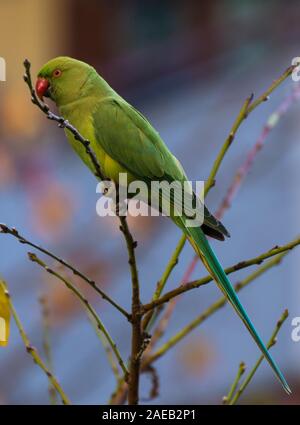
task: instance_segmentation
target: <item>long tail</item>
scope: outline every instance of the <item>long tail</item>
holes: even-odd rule
[[[186,234],[189,240],[196,252],[200,257],[208,271],[214,279],[219,287],[238,314],[246,326],[258,346],[272,368],[275,374],[288,394],[292,393],[283,375],[268,351],[254,327],[251,321],[241,303],[235,291],[206,238],[200,227],[189,227],[183,226]]]

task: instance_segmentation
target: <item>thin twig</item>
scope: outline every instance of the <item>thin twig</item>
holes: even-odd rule
[[[239,168],[234,177],[224,198],[215,215],[218,219],[222,218],[225,212],[230,206],[242,184],[246,176],[249,172],[259,151],[260,151],[265,143],[267,138],[271,132],[295,101],[299,99],[300,95],[300,86],[298,83],[290,94],[289,94],[274,112],[270,114],[255,144],[249,151],[245,160]]]
[[[299,63],[289,66],[283,73],[280,77],[274,80],[267,90],[254,101],[250,104],[247,113],[248,115],[262,103],[268,100],[271,93],[281,84],[288,78],[299,65]]]
[[[224,270],[227,275],[242,269],[255,265],[260,264],[267,259],[283,252],[292,250],[295,247],[300,244],[300,239],[299,237],[285,245],[281,246],[277,246],[268,251],[263,253],[258,256],[248,260],[242,261]],[[171,299],[183,293],[193,289],[197,288],[210,282],[214,279],[209,275],[204,278],[189,282],[183,286],[180,286],[175,289],[168,292],[164,295],[158,299],[147,304],[143,304],[142,311],[144,313],[153,309],[167,302]]]
[[[174,298],[168,302],[163,315],[160,319],[155,328],[152,332],[151,339],[146,351],[145,352],[145,356],[149,355],[153,350],[158,341],[162,338],[166,330],[172,315],[179,299],[179,297]]]
[[[201,324],[209,317],[227,304],[227,300],[225,297],[221,297],[214,303],[198,316],[188,324],[167,341],[159,348],[152,354],[145,359],[143,365],[151,364],[163,355],[190,333],[190,332],[196,328]],[[264,264],[259,267],[253,272],[244,279],[235,285],[235,291],[238,292],[245,287],[251,282],[256,279],[268,270],[274,266],[279,264],[285,255],[287,255],[289,251],[285,251],[278,254],[273,258],[268,261]]]
[[[295,64],[287,68],[281,76],[275,80],[265,92],[254,101],[253,100],[253,95],[247,98],[239,112],[229,133],[217,156],[205,185],[204,193],[205,197],[209,191],[215,184],[215,179],[225,155],[232,143],[239,128],[242,123],[249,115],[255,109],[263,102],[269,99],[269,95],[284,81],[289,77],[299,64]],[[182,235],[166,267],[166,271],[168,270],[175,255],[177,262],[184,246],[184,243],[186,239],[185,235]],[[149,322],[152,317],[149,312],[147,321],[144,321],[144,327],[149,324]],[[194,257],[193,264],[190,271],[194,270],[195,265],[199,259]],[[188,280],[186,275],[183,281]],[[167,281],[163,282],[165,287]],[[178,251],[178,245],[180,248]],[[170,272],[168,276],[170,276]]]
[[[66,405],[71,403],[69,399],[58,382],[56,378],[52,373],[47,367],[40,357],[38,352],[35,347],[32,346],[30,341],[27,335],[19,318],[12,302],[9,292],[5,283],[1,279],[0,284],[5,292],[8,300],[10,310],[14,319],[20,334],[25,346],[27,352],[33,359],[34,363],[38,365],[43,371],[46,375],[49,381],[53,386],[61,397],[62,403]]]
[[[299,100],[300,94],[300,85],[298,84],[293,87],[292,92],[288,95],[274,112],[268,118],[255,144],[249,151],[244,162],[242,164],[233,178],[231,183],[219,207],[214,215],[217,219],[221,220],[227,210],[228,210],[242,185],[243,182],[250,170],[258,153],[262,148],[267,138],[271,132],[295,101]],[[157,330],[154,331],[151,343],[151,345],[159,338],[163,335],[164,329],[167,325],[172,313],[175,308],[176,301],[174,298],[171,304],[169,304],[165,313],[159,321],[163,322],[159,324]],[[199,260],[199,256],[195,254],[187,268],[182,280],[182,285],[189,281]]]
[[[151,364],[156,361],[192,331],[200,325],[217,311],[226,305],[227,301],[225,297],[221,297],[209,307],[174,336],[171,338],[155,352],[151,354],[147,349],[141,367],[141,373]],[[259,267],[244,279],[235,285],[235,290],[238,292],[267,271],[274,266],[278,265],[282,260],[290,251],[288,250],[280,253]],[[127,391],[127,387],[124,383],[119,385],[111,400],[111,404],[122,404],[126,398]]]
[[[76,268],[64,260],[48,250],[30,241],[20,234],[17,229],[8,227],[7,225],[0,223],[0,233],[7,234],[14,236],[20,243],[28,245],[36,249],[42,253],[50,257],[58,262],[67,268],[72,271],[73,274],[79,277],[84,281],[90,285],[97,293],[101,295],[101,297],[112,305],[130,321],[130,314],[127,312],[113,300],[97,286],[96,282],[89,278]]]
[[[255,100],[253,101],[254,94],[247,98],[240,111],[231,130],[220,151],[213,165],[212,170],[208,179],[206,183],[205,192],[205,196],[212,186],[216,176],[224,157],[234,138],[237,131],[242,123],[249,115],[252,112],[262,103],[268,100],[271,93],[284,81],[289,77],[299,64],[291,66],[287,68],[281,76],[275,80],[265,92]]]
[[[113,351],[123,372],[126,377],[128,372],[124,362],[115,343],[109,333],[106,329],[103,323],[92,306],[84,296],[70,281],[60,274],[52,269],[45,263],[41,260],[33,253],[28,253],[28,256],[31,261],[36,263],[43,268],[50,274],[56,277],[65,284],[67,288],[71,290],[77,297],[80,301],[84,307],[93,318],[97,324],[98,328],[103,334],[107,340]]]
[[[101,341],[105,351],[112,370],[117,382],[121,382],[122,378],[119,371],[118,365],[115,360],[115,357],[111,348],[103,334],[99,329],[94,319],[88,311],[88,316],[91,323],[94,328],[96,333]]]
[[[264,358],[263,354],[262,356],[260,356],[253,368],[246,377],[240,387],[236,392],[233,398],[229,399],[229,403],[230,405],[234,405],[240,397],[252,379],[258,368],[262,362]],[[276,340],[277,335],[286,319],[287,319],[289,314],[287,309],[285,310],[277,323],[273,333],[267,345],[268,350],[269,349],[276,344],[277,338]]]
[[[246,370],[246,366],[244,362],[241,362],[238,369],[236,376],[233,382],[227,395],[223,397],[223,404],[228,404],[232,397],[239,383],[242,376],[245,372]]]
[[[171,273],[175,267],[178,263],[178,259],[186,241],[185,235],[182,235],[172,255],[162,276],[158,283],[154,294],[152,298],[152,301],[158,300],[160,296]],[[144,331],[147,331],[149,326],[151,325],[151,321],[154,317],[155,312],[156,311],[152,310],[144,317],[142,325]]]
[[[247,98],[243,104],[233,125],[230,132],[220,150],[215,160],[213,165],[209,176],[207,182],[206,180],[204,195],[205,193],[205,197],[209,191],[214,184],[216,176],[226,153],[231,145],[239,128],[241,124],[246,118],[248,114],[249,106],[253,99],[253,94]]]
[[[150,375],[151,381],[151,386],[148,397],[143,398],[143,401],[147,401],[148,402],[153,400],[159,396],[159,389],[160,385],[159,376],[156,370],[153,366],[149,365],[148,368],[144,369],[143,372]]]
[[[46,363],[49,370],[53,373],[53,367],[52,354],[50,340],[50,333],[49,312],[49,308],[48,308],[46,296],[44,295],[39,298],[40,306],[41,304],[41,309],[43,329],[43,347],[46,359]],[[48,387],[50,403],[53,405],[57,405],[57,396],[56,391],[54,386],[49,382],[49,389]]]

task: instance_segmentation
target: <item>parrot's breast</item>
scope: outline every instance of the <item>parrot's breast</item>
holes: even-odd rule
[[[105,177],[115,182],[118,182],[120,173],[126,173],[128,184],[137,178],[118,162],[105,152],[101,146],[97,141],[95,134],[93,122],[93,112],[91,108],[91,113],[86,113],[86,108],[83,108],[79,105],[69,105],[60,108],[61,115],[69,121],[73,125],[74,125],[82,136],[90,141],[91,145],[90,145],[96,156]],[[69,130],[65,129],[66,136],[72,147],[79,156],[94,174],[95,172],[95,168],[89,156],[86,152],[85,148],[73,135]]]

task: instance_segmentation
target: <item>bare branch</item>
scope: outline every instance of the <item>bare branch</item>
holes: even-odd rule
[[[20,243],[28,245],[36,249],[42,253],[50,257],[58,262],[67,268],[72,271],[73,274],[79,277],[91,286],[97,293],[101,295],[102,298],[108,302],[113,306],[120,312],[130,321],[130,314],[121,307],[105,293],[97,285],[94,280],[89,278],[75,267],[68,263],[64,260],[48,250],[30,241],[20,234],[17,229],[8,227],[7,225],[0,223],[0,233],[7,234],[14,236]]]
[[[270,133],[295,101],[299,99],[300,95],[300,86],[298,83],[289,95],[288,95],[275,111],[270,114],[255,144],[249,151],[245,160],[239,168],[234,177],[231,184],[228,189],[222,202],[215,214],[218,219],[222,218],[225,212],[230,206],[233,200],[241,186],[246,176],[249,172],[259,151],[261,150],[266,141],[266,140]]]
[[[233,382],[227,395],[223,397],[223,404],[228,404],[232,397],[239,383],[242,376],[245,372],[246,370],[246,366],[244,362],[241,362],[239,366],[237,374]]]
[[[233,125],[230,132],[220,150],[215,160],[209,176],[207,182],[206,180],[204,195],[205,193],[205,197],[209,191],[214,184],[217,173],[225,156],[235,137],[236,133],[239,128],[241,124],[246,118],[248,114],[248,110],[249,106],[253,99],[253,94],[247,98],[243,104]]]
[[[190,333],[192,331],[205,321],[205,320],[227,304],[227,300],[225,297],[221,297],[214,303],[198,316],[187,325],[178,332],[153,353],[144,360],[143,365],[151,364],[163,355]],[[235,291],[238,292],[260,276],[268,270],[274,266],[279,264],[289,251],[283,251],[278,254],[267,262],[259,267],[253,272],[244,279],[235,285]]]
[[[152,298],[152,302],[158,300],[161,294],[170,275],[174,268],[178,263],[178,259],[186,241],[185,235],[182,235],[173,253],[161,278],[158,283],[154,294]],[[144,318],[142,326],[144,331],[147,331],[149,326],[151,325],[151,321],[154,317],[155,311],[153,310],[148,312]]]
[[[289,77],[299,64],[295,64],[287,68],[280,77],[276,79],[264,93],[253,102],[253,94],[247,98],[239,112],[229,133],[217,156],[205,185],[204,194],[206,195],[215,184],[216,176],[227,152],[232,143],[239,128],[242,123],[254,109],[256,109],[260,104],[269,99],[269,95],[283,82]],[[167,265],[161,281],[163,281],[163,285],[159,284],[157,288],[160,288],[159,296],[160,296],[174,267],[172,267],[174,260],[178,262],[179,258],[184,246],[186,239],[185,235],[183,234],[173,252]],[[149,312],[144,320],[143,327],[145,330],[153,316],[153,314]],[[193,269],[199,258],[195,256],[192,264],[190,268],[189,275]],[[154,295],[152,301],[157,300],[157,289]],[[184,283],[189,279],[185,274]],[[165,275],[167,278],[164,280]]]
[[[250,267],[250,266],[260,264],[267,259],[283,252],[292,250],[295,247],[300,244],[300,237],[283,246],[277,246],[266,252],[258,256],[251,259],[242,261],[224,270],[227,275],[242,269]],[[171,299],[183,293],[193,289],[197,288],[210,282],[214,279],[209,275],[204,278],[189,282],[182,286],[180,286],[173,290],[168,292],[157,300],[151,302],[142,306],[142,312],[144,313],[153,309],[167,302]]]
[[[130,361],[130,371],[128,383],[128,404],[133,405],[138,404],[139,398],[140,359],[142,354],[143,340],[143,335],[141,325],[141,311],[140,292],[137,268],[135,254],[135,249],[137,245],[131,234],[125,217],[120,216],[121,225],[120,229],[124,235],[126,241],[129,258],[129,262],[131,274],[132,286],[132,313],[131,311],[132,327],[131,356]]]
[[[46,359],[48,369],[53,373],[53,367],[52,354],[50,340],[50,331],[49,314],[49,310],[46,296],[44,295],[39,298],[39,300],[41,307],[42,322],[43,328],[43,347]],[[57,396],[55,388],[50,382],[48,387],[50,403],[53,405],[57,405]]]
[[[45,263],[41,260],[33,253],[28,253],[28,257],[32,262],[36,263],[43,268],[50,274],[54,276],[64,283],[66,287],[72,291],[80,301],[83,306],[94,319],[100,331],[102,332],[114,353],[123,372],[126,378],[128,374],[127,369],[123,360],[116,345],[97,313],[84,296],[70,281],[60,274],[52,269]]]

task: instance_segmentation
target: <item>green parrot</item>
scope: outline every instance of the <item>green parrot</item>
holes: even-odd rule
[[[93,67],[81,61],[66,57],[58,57],[51,60],[42,67],[38,74],[36,85],[36,93],[42,100],[44,96],[51,98],[57,106],[61,115],[77,128],[80,133],[90,141],[104,176],[118,184],[120,173],[126,173],[128,183],[139,180],[144,182],[150,187],[151,181],[175,181],[184,182],[188,180],[180,163],[170,151],[165,144],[158,133],[144,116],[115,92]],[[187,226],[187,216],[170,216],[176,225],[184,232],[210,274],[242,320],[287,393],[292,393],[284,377],[259,336],[241,303],[233,287],[209,244],[205,235],[221,240],[230,235],[223,225],[204,206],[204,220],[202,225],[197,227]],[[94,172],[94,167],[85,149],[68,130],[65,130],[67,138],[74,149],[87,166]],[[176,204],[175,198],[172,204]]]

